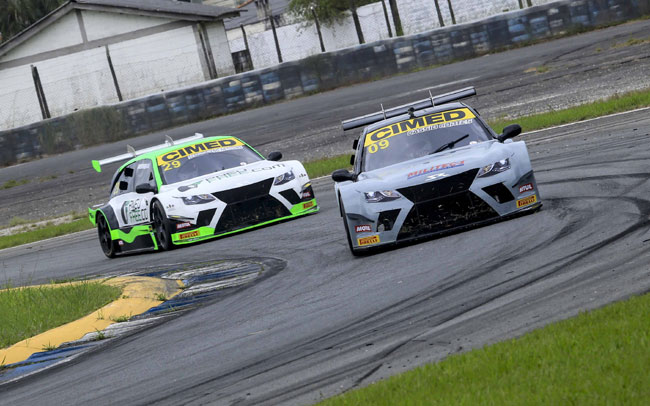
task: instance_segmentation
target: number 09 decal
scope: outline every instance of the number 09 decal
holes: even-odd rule
[[[389,142],[387,139],[383,139],[378,142],[372,144],[368,146],[368,152],[372,154],[376,153],[379,149],[383,150],[389,147]]]

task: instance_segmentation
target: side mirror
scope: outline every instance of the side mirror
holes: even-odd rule
[[[502,142],[508,139],[515,137],[521,133],[522,129],[518,124],[514,124],[508,126],[503,129],[503,133],[497,137],[500,142]]]
[[[140,194],[151,193],[156,193],[156,187],[148,183],[144,183],[136,186],[136,193]]]
[[[280,161],[278,160],[282,159],[282,153],[280,152],[275,151],[268,154],[270,155],[267,156],[267,160],[272,161]]]
[[[331,178],[336,182],[351,181],[355,181],[357,177],[356,175],[352,173],[345,169],[341,169],[334,171],[331,176],[333,177]]]

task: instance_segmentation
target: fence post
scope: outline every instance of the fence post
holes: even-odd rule
[[[364,45],[365,41],[360,23],[355,2],[355,0],[350,0],[350,7],[352,14],[353,19],[357,33],[359,42],[359,43]]]
[[[277,35],[276,30],[274,19],[272,15],[269,17],[270,21],[273,35],[277,52],[279,63],[282,63],[283,61],[280,47]]]
[[[391,38],[393,37],[392,32],[391,25],[390,27],[390,22],[387,9],[385,2],[385,0],[381,0],[383,10],[385,18],[389,37]]]
[[[440,8],[438,0],[434,0],[435,7],[437,12],[438,19],[439,21],[440,27],[444,27],[444,22],[442,17]]]
[[[42,86],[39,73],[37,68],[35,65],[31,65],[32,74],[39,104],[42,114],[43,119],[47,119],[51,117],[47,103]]]
[[[117,95],[119,101],[123,101],[123,98],[121,92],[116,75],[110,54],[109,49],[107,44],[105,47],[107,59],[112,78]]]
[[[389,0],[389,4],[391,9],[392,17],[393,15],[393,21],[395,26],[396,36],[400,36],[404,35],[403,29],[401,24],[401,20],[399,15],[399,11],[396,2],[396,0]]]
[[[319,22],[315,10],[315,9],[312,5],[311,10],[314,19],[317,32],[319,39],[321,50],[323,52],[325,52],[325,48],[323,40]]]
[[[452,21],[452,24],[455,25],[456,23],[456,21],[452,6],[451,1],[452,0],[447,0],[448,4],[448,6],[450,13]]]

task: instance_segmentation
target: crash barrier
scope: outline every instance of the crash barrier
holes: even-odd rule
[[[111,105],[88,109],[10,130],[0,132],[0,165],[6,165],[46,154],[60,153],[100,143],[116,141],[241,110],[303,95],[410,71],[414,69],[470,58],[496,50],[519,45],[572,32],[631,19],[650,13],[650,0],[565,0],[507,13],[476,22],[436,29],[424,33],[366,44],[337,51],[319,54],[301,60],[218,79],[187,88],[166,92]]]

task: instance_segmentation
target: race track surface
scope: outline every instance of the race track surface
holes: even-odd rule
[[[318,214],[171,252],[136,255],[112,260],[104,259],[94,234],[88,231],[66,238],[0,251],[1,277],[21,283],[92,274],[112,274],[154,265],[244,257],[271,257],[286,260],[286,267],[272,276],[141,333],[117,340],[66,365],[0,388],[0,403],[9,405],[130,404],[307,404],[422,364],[523,333],[537,327],[650,289],[649,174],[646,166],[650,155],[650,113],[646,110],[520,137],[528,144],[544,207],[537,213],[442,238],[412,244],[367,257],[355,258],[349,254],[330,179],[315,181],[315,192],[322,210]]]

